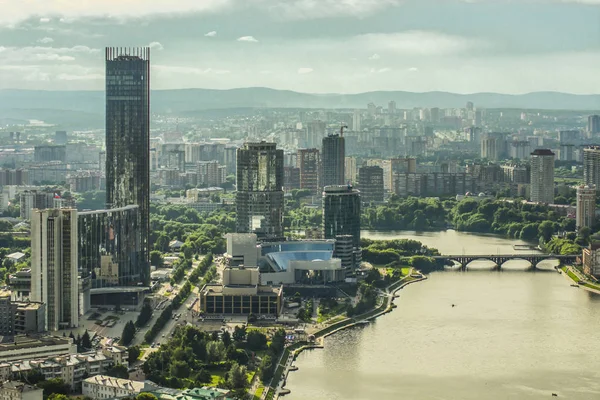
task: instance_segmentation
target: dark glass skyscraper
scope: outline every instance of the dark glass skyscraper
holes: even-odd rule
[[[352,235],[353,248],[360,248],[360,227],[361,203],[360,192],[349,185],[337,185],[335,186],[325,186],[323,194],[323,228],[324,238],[329,239],[334,239],[339,235]]]
[[[283,230],[283,213],[284,203],[283,180],[283,150],[278,150],[275,143],[259,142],[261,143],[245,143],[243,147],[237,150],[237,156],[236,229],[237,233],[254,233],[262,240],[280,240],[284,239]]]
[[[345,185],[345,141],[344,137],[337,134],[323,137],[322,146],[322,186],[339,185]]]
[[[139,267],[139,274],[140,282],[149,283],[149,204],[150,190],[149,167],[150,87],[150,48],[106,48],[106,172],[107,208],[119,208],[134,204],[139,206],[141,247]]]

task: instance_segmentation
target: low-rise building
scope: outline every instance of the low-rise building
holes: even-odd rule
[[[52,357],[68,354],[77,354],[77,347],[71,338],[67,337],[41,336],[43,337],[16,336],[12,342],[0,343],[0,362],[4,362],[21,360],[27,360]]]
[[[95,400],[102,399],[109,399],[125,397],[134,397],[143,391],[148,385],[147,383],[101,375],[97,375],[84,380],[82,386],[82,393],[84,397],[88,397]]]
[[[0,400],[43,400],[43,390],[34,386],[29,385],[22,382],[16,381],[6,381],[0,384]]]

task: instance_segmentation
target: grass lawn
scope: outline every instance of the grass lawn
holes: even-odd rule
[[[206,386],[216,387],[221,380],[222,379],[224,379],[225,371],[210,371],[211,373],[211,382]]]
[[[259,386],[256,391],[253,397],[253,400],[258,400],[262,397],[263,391],[264,393],[265,387],[263,386]]]

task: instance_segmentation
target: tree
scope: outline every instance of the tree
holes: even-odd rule
[[[69,400],[69,396],[68,398],[65,394],[61,394],[53,393],[48,397],[48,400]]]
[[[544,242],[548,242],[551,240],[555,230],[554,227],[554,223],[550,221],[545,221],[540,224],[538,228],[538,232],[539,236],[543,239]]]
[[[206,344],[207,361],[210,363],[215,363],[219,362],[225,358],[226,351],[223,342],[217,341],[211,341]]]
[[[232,341],[231,336],[228,330],[227,330],[222,334],[221,339],[226,348],[230,345]]]
[[[58,378],[54,378],[38,382],[37,386],[43,390],[44,397],[48,397],[52,394],[61,394],[65,395],[69,394],[69,387],[62,379]]]
[[[521,231],[520,236],[521,239],[527,241],[531,241],[535,239],[538,234],[538,225],[534,223],[531,223],[524,226]]]
[[[158,268],[162,267],[164,263],[164,260],[162,252],[158,250],[154,250],[150,252],[150,264]]]
[[[121,364],[118,364],[106,370],[105,375],[117,378],[127,379],[129,378],[129,374],[127,369],[128,368]]]
[[[171,363],[170,374],[178,378],[185,378],[189,377],[190,371],[190,367],[187,362],[175,360]]]
[[[135,399],[136,400],[157,400],[157,398],[154,394],[145,392],[142,392],[136,396]]]
[[[153,310],[151,306],[149,301],[144,301],[144,302],[141,310],[136,321],[136,326],[140,327],[144,326],[151,318],[153,313]]]
[[[267,347],[267,338],[264,334],[257,330],[251,330],[247,335],[248,348],[255,351],[261,350]]]
[[[246,328],[245,326],[241,327],[239,326],[235,326],[233,335],[233,339],[237,342],[241,342],[245,340],[246,336]]]
[[[125,325],[123,329],[122,335],[119,343],[126,346],[130,344],[135,336],[136,330],[135,326],[133,322],[134,321],[128,321]]]
[[[262,359],[260,365],[260,379],[261,379],[263,383],[267,383],[273,377],[274,367],[272,359],[273,358],[269,355],[265,355]]]
[[[44,380],[45,380],[45,376],[41,370],[37,368],[28,371],[24,379],[26,383],[30,384],[31,385],[35,385]]]
[[[139,346],[130,346],[128,349],[128,359],[130,363],[132,363],[140,357],[141,351],[141,350]]]
[[[247,386],[246,369],[244,366],[241,366],[237,363],[233,363],[230,370],[229,370],[227,382],[228,386],[232,389],[242,389]]]

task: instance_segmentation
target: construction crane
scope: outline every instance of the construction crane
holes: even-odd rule
[[[340,137],[343,137],[344,128],[347,129],[348,129],[348,126],[344,125],[342,125],[340,129]]]

